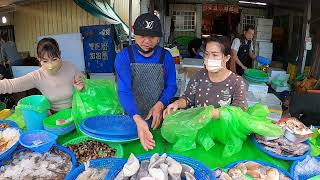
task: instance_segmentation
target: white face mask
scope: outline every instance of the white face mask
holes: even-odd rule
[[[217,72],[221,70],[222,68],[223,70],[222,64],[222,60],[212,59],[207,59],[203,62],[205,62],[206,69],[210,72]]]

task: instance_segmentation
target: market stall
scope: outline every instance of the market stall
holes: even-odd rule
[[[164,172],[156,168],[149,168],[155,158],[173,159],[177,168],[186,163],[191,171],[181,170],[177,172],[183,177],[201,179],[210,179],[226,177],[235,177],[233,172],[241,172],[239,176],[268,177],[272,174],[281,179],[289,178],[300,179],[304,177],[310,178],[318,173],[317,165],[319,164],[318,157],[311,157],[319,155],[319,133],[317,128],[309,129],[296,119],[281,120],[278,124],[274,124],[269,120],[262,120],[256,117],[268,116],[268,108],[261,104],[254,105],[247,113],[239,109],[225,108],[225,117],[237,114],[240,117],[223,118],[210,124],[206,115],[210,111],[204,107],[180,111],[174,115],[168,117],[160,130],[152,131],[156,145],[153,150],[145,151],[137,137],[136,131],[131,119],[121,115],[122,111],[116,96],[111,95],[116,92],[112,81],[104,80],[85,80],[88,87],[86,91],[75,93],[72,108],[47,117],[42,117],[44,121],[39,124],[29,123],[30,114],[24,111],[34,111],[32,118],[41,118],[41,113],[46,109],[46,101],[37,99],[38,104],[27,102],[43,96],[29,97],[19,103],[16,111],[9,117],[2,117],[13,121],[1,121],[1,144],[2,149],[1,160],[2,177],[17,179],[29,176],[41,178],[72,179],[96,179],[118,177],[122,175],[130,177],[141,171],[147,166],[147,176],[162,176]],[[200,136],[204,137],[211,130],[210,136],[213,144],[208,141],[192,139]],[[96,101],[90,101],[90,96],[98,96],[97,92],[109,92],[100,94]],[[261,169],[255,174],[250,173],[252,166]],[[132,171],[124,173],[123,166],[133,168]],[[307,168],[315,168],[307,172],[303,164],[308,164]],[[99,103],[110,108],[102,108],[98,106]],[[33,163],[31,167],[27,168],[25,163]],[[20,137],[13,132],[15,127]],[[137,167],[132,167],[135,162],[139,162]],[[168,162],[165,167],[174,166]],[[111,128],[107,131],[101,131],[106,128]],[[10,141],[6,141],[5,137],[9,137]],[[271,136],[277,136],[281,134],[281,138]],[[39,166],[43,168],[36,171]],[[61,164],[62,161],[69,165]],[[112,127],[112,123],[118,125]],[[227,114],[235,111],[239,112]]]

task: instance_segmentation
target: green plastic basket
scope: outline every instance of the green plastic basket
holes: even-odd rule
[[[81,135],[83,136],[77,137],[68,141],[63,144],[63,146],[73,145],[76,144],[81,144],[79,143],[91,140],[100,142],[106,144],[110,147],[116,149],[115,157],[116,156],[118,158],[123,158],[124,154],[124,152],[123,148],[121,144],[113,143],[109,143],[93,139],[87,136]]]
[[[60,120],[59,119],[65,120],[71,118],[71,109],[67,109],[60,111],[55,114],[48,117],[44,119],[43,124],[44,122],[44,127],[53,128],[64,128],[69,126],[73,124],[74,124],[74,122],[73,120],[68,123],[60,125],[56,125],[56,120]]]
[[[268,74],[260,70],[256,69],[248,69],[245,73],[246,76],[253,78],[262,78],[260,79],[268,78]]]

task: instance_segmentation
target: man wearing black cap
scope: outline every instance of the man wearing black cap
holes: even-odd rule
[[[177,90],[175,66],[173,59],[170,53],[158,45],[161,35],[162,37],[161,24],[159,18],[153,14],[147,13],[139,16],[136,20],[133,28],[135,36],[135,44],[123,49],[120,53],[117,54],[115,62],[115,67],[117,78],[119,99],[126,113],[133,118],[137,125],[138,133],[141,143],[145,150],[151,149],[155,146],[155,142],[149,128],[148,123],[154,129],[158,128],[161,124],[162,120],[162,112],[165,106],[167,106],[174,96]]]

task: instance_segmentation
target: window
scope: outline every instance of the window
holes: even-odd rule
[[[195,11],[173,11],[172,14],[173,20],[175,24],[175,29],[178,31],[195,31],[195,22],[196,24],[195,17]]]
[[[256,18],[264,18],[264,16],[248,15],[242,15],[241,28],[241,30],[244,30],[246,26],[251,25],[253,25],[255,28],[255,24]]]

